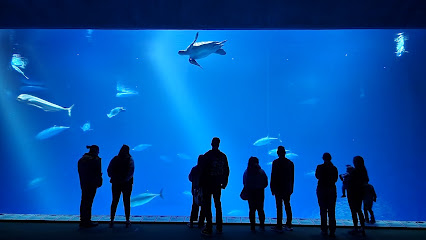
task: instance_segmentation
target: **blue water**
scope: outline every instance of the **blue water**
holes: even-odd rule
[[[143,193],[159,193],[162,188],[164,199],[157,197],[144,205],[132,208],[132,215],[189,215],[192,198],[187,194],[191,187],[188,177],[189,171],[196,163],[197,156],[209,150],[212,137],[221,137],[220,149],[227,154],[231,173],[228,187],[223,191],[222,198],[224,216],[248,216],[248,205],[238,197],[242,187],[242,176],[250,156],[257,156],[263,169],[270,176],[272,156],[267,153],[281,144],[294,153],[295,175],[295,189],[291,199],[294,218],[320,217],[315,192],[317,182],[313,174],[324,152],[330,152],[341,174],[355,155],[363,156],[372,183],[375,187],[378,197],[374,207],[377,219],[402,220],[426,220],[424,172],[426,168],[425,155],[426,123],[426,30],[420,30],[240,31],[200,31],[198,41],[227,41],[223,48],[227,52],[225,56],[214,54],[197,61],[203,69],[189,63],[188,56],[179,56],[177,52],[185,49],[194,39],[196,31],[32,30],[0,30],[0,131],[2,142],[0,149],[0,213],[79,214],[80,193],[77,161],[86,151],[85,145],[100,145],[104,183],[98,190],[93,206],[93,214],[108,214],[111,201],[111,187],[105,169],[124,143],[133,148],[140,144],[152,145],[141,151],[132,151],[135,165],[133,196]],[[66,111],[48,112],[15,99],[24,92],[64,107],[74,105],[71,118]],[[340,180],[338,186],[337,218],[350,218],[346,199],[341,199]],[[276,217],[275,202],[267,187],[265,197],[265,210],[268,217]],[[25,77],[11,66],[12,54],[19,54],[26,62]],[[38,133],[55,125],[70,128],[45,139],[36,139]],[[407,38],[404,51],[398,58],[394,40],[401,31]],[[267,136],[281,138],[265,146],[253,146],[254,141]],[[117,83],[137,93],[126,97],[117,97]],[[127,109],[110,119],[106,115],[117,106]],[[83,131],[81,127],[88,121],[92,130]],[[121,202],[117,214],[124,214]]]

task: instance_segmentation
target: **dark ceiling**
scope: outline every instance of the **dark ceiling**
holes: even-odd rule
[[[420,0],[290,0],[191,0],[61,0],[0,0],[0,28],[90,28],[113,29],[330,29],[353,28],[426,28],[426,0]]]

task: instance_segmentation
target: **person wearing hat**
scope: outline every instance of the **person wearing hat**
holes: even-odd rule
[[[332,158],[330,154],[326,152],[323,156],[324,163],[317,166],[316,170],[315,175],[318,180],[317,190],[316,190],[318,202],[320,208],[321,226],[321,235],[328,235],[327,218],[327,214],[328,212],[329,223],[330,237],[335,237],[336,226],[335,209],[337,196],[336,183],[338,179],[338,171],[331,161]]]
[[[99,224],[91,221],[91,211],[93,202],[96,192],[97,188],[102,187],[102,182],[101,159],[98,155],[99,153],[99,148],[97,145],[85,146],[90,151],[82,156],[78,162],[78,171],[80,180],[80,184],[82,192],[80,208],[80,227],[94,227]]]

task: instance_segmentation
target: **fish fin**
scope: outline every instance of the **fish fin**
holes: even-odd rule
[[[68,110],[68,114],[71,118],[71,111],[74,106],[74,104],[67,109]]]
[[[159,196],[163,199],[164,199],[163,194],[163,188],[161,189],[159,194],[161,194]]]
[[[218,44],[222,44],[221,45],[225,43],[226,42],[228,41],[226,40],[222,41]]]
[[[226,55],[226,53],[223,49],[219,49],[214,53],[221,55]]]

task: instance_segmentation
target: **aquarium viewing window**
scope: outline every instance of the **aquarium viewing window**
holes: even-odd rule
[[[227,155],[230,168],[229,185],[222,192],[223,216],[248,216],[248,204],[239,197],[243,185],[242,178],[250,156],[256,156],[269,178],[278,145],[283,145],[288,150],[287,155],[295,164],[295,185],[291,201],[294,218],[320,218],[316,195],[315,167],[322,162],[322,153],[329,152],[341,175],[355,155],[364,157],[371,184],[375,187],[378,197],[373,208],[378,220],[426,220],[425,196],[426,188],[422,178],[425,168],[426,110],[426,30],[204,30],[82,30],[0,29],[0,131],[2,140],[0,156],[0,180],[1,184],[0,213],[78,214],[81,194],[76,162],[87,151],[86,145],[98,144],[102,160],[103,186],[97,190],[92,214],[109,214],[111,201],[111,185],[105,169],[124,143],[130,146],[135,165],[132,201],[136,202],[138,196],[150,196],[132,205],[131,215],[165,215],[188,216],[192,205],[191,185],[187,177],[199,155],[209,151],[212,137],[221,138],[220,150]],[[351,219],[347,198],[340,198],[342,182],[338,179],[336,214],[338,219]],[[276,217],[275,201],[268,186],[265,191],[265,211],[267,217]],[[195,46],[206,45],[198,52],[191,48],[191,42]],[[125,213],[120,202],[117,214]]]

